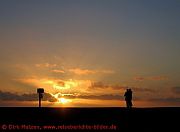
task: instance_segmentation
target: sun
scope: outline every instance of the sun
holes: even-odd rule
[[[59,102],[63,104],[65,104],[69,102],[69,100],[64,98],[59,98]]]
[[[72,95],[70,94],[64,94],[58,93],[54,94],[50,93],[53,97],[57,99],[57,103],[64,104],[64,105],[68,103],[72,102],[72,99],[67,99],[62,96],[67,95]],[[62,97],[59,97],[60,96]]]

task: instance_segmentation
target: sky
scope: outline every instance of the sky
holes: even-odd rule
[[[37,106],[37,101],[38,97],[36,92],[37,88],[41,87],[45,89],[43,101],[43,106],[54,107],[125,107],[124,97],[124,93],[127,88],[131,88],[133,92],[133,99],[134,107],[145,107],[180,106],[180,34],[180,0],[81,0],[1,0],[0,3],[0,91],[0,106]]]

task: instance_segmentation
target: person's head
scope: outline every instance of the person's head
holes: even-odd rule
[[[128,92],[132,93],[132,90],[130,88]]]

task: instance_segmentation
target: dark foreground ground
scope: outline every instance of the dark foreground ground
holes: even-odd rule
[[[129,131],[144,132],[151,131],[151,132],[159,130],[164,131],[168,130],[174,132],[180,130],[179,124],[180,114],[180,107],[176,108],[133,108],[132,110],[128,110],[125,108],[51,108],[19,107],[0,107],[0,131],[7,130],[44,130],[71,131],[79,130],[88,131],[99,131],[103,132],[104,130],[109,131],[121,131],[119,132]]]

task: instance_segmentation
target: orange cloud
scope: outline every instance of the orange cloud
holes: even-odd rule
[[[109,74],[114,74],[116,72],[112,70],[101,70],[103,71],[99,71],[100,73]]]
[[[102,82],[93,82],[92,81],[91,86],[88,87],[92,89],[96,88],[97,90],[97,88],[101,89],[105,89],[110,87],[111,86],[107,85]]]
[[[41,87],[45,88],[47,92],[52,93],[59,91],[59,90],[66,91],[71,90],[69,91],[73,92],[75,91],[79,93],[83,92],[86,92],[87,88],[90,86],[91,82],[90,80],[75,80],[71,79],[65,80],[50,78],[41,78],[35,77],[32,77],[28,78],[22,78],[12,79],[15,81],[26,84],[30,84],[34,86],[34,88]]]
[[[154,77],[149,77],[149,80],[167,80],[169,78],[166,76],[152,76]]]
[[[37,93],[31,93],[21,94],[20,96],[20,94],[8,92],[0,91],[0,100],[9,101],[15,100],[18,101],[37,101]],[[57,100],[56,98],[49,93],[44,93],[43,97],[43,101],[54,102],[58,101]]]
[[[133,91],[138,92],[147,92],[152,93],[156,92],[152,89],[139,87],[126,86],[116,85],[118,84],[114,85],[116,84],[112,85],[105,84],[102,82],[93,82],[92,81],[91,86],[88,87],[89,89],[94,90],[100,89],[105,90],[112,89],[113,90],[117,90],[123,92],[128,88],[131,88]]]
[[[146,79],[143,77],[135,77],[134,80],[138,81],[142,81]]]
[[[65,71],[61,70],[52,70],[52,72],[57,73],[65,73]]]
[[[59,86],[63,87],[62,84],[63,86],[62,82],[60,85],[60,81],[63,81],[61,80],[57,80],[46,78],[31,77],[29,78],[20,78],[14,79],[15,81],[20,82],[26,84],[30,84],[34,86],[35,88],[40,87],[46,88],[45,89],[45,91],[52,93],[50,92],[54,92],[55,89],[54,88],[55,86]]]
[[[69,71],[75,74],[79,75],[83,75],[94,74],[99,73],[108,74],[112,74],[115,72],[111,70],[91,70],[85,69],[75,68],[73,69],[69,69]]]
[[[173,87],[171,88],[172,92],[178,95],[180,95],[180,86],[175,86],[177,87]]]
[[[40,64],[35,64],[35,67],[42,68],[48,68],[57,67],[57,64],[44,63]]]
[[[168,80],[168,77],[166,76],[156,76],[146,77],[142,77],[138,76],[140,77],[135,77],[134,80],[138,81],[151,80],[157,81],[160,80]]]
[[[79,75],[84,75],[91,74],[95,74],[97,72],[92,70],[86,70],[88,69],[85,70],[77,68],[73,69],[69,69],[69,71]]]
[[[80,95],[76,96],[74,95],[64,96],[67,98],[74,99],[74,98],[89,99],[94,99],[98,100],[96,99],[103,100],[123,100],[123,96],[115,94],[107,94],[97,95],[92,94],[88,95]]]

